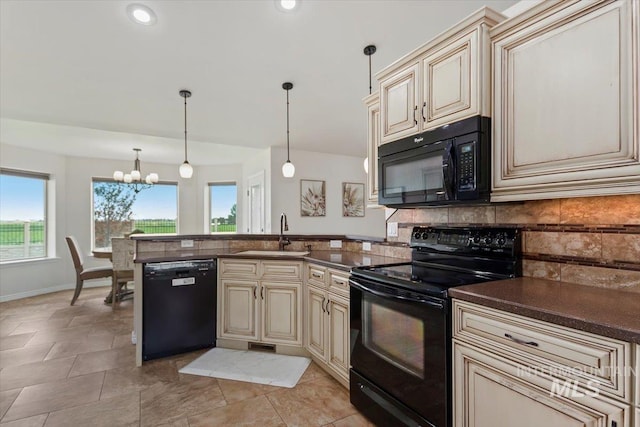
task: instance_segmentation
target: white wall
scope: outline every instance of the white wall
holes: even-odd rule
[[[287,215],[290,234],[337,234],[379,237],[385,237],[385,224],[384,209],[379,208],[373,209],[367,208],[364,217],[342,217],[342,182],[366,183],[366,175],[363,168],[363,158],[305,151],[291,151],[290,158],[296,169],[294,178],[283,178],[280,168],[286,159],[286,149],[271,148],[271,215],[273,219],[272,233],[279,233],[279,219],[282,212]],[[326,181],[326,217],[302,217],[300,213],[300,179],[321,180]]]
[[[48,212],[54,225],[51,236],[53,240],[49,246],[49,259],[7,263],[0,264],[0,301],[35,295],[42,293],[50,292],[70,287],[74,280],[73,266],[64,238],[67,233],[67,216],[71,213],[65,202],[67,198],[66,158],[62,156],[3,144],[0,144],[0,167],[51,174],[51,180],[49,184],[48,195],[55,195],[55,200],[50,204],[56,208]]]

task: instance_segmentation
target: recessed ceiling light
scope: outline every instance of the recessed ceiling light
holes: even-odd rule
[[[300,0],[275,0],[276,6],[278,9],[284,12],[289,12],[294,10],[298,8],[299,6]]]
[[[156,23],[157,19],[155,13],[148,7],[144,5],[138,4],[131,4],[127,6],[127,13],[131,20],[136,23],[144,25],[152,25]]]

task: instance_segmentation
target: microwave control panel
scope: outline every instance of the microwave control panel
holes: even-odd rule
[[[476,144],[474,140],[457,146],[457,187],[458,191],[474,191],[476,188]]]

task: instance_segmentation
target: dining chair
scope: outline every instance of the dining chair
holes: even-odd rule
[[[71,255],[76,273],[76,285],[74,294],[70,305],[74,305],[82,290],[84,281],[94,279],[112,277],[113,275],[113,267],[102,267],[84,268],[82,255],[75,237],[71,236],[67,236],[66,239]]]
[[[112,284],[112,290],[110,294],[110,303],[114,309],[116,303],[121,301],[123,296],[132,293],[126,289],[127,283],[134,280],[134,254],[135,248],[134,241],[127,237],[111,238],[112,252],[113,273]]]

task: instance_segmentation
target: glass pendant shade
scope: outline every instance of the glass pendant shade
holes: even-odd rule
[[[364,160],[363,165],[366,175],[367,174],[369,173],[368,161],[368,157],[367,156]]]
[[[294,176],[295,172],[295,166],[290,161],[286,161],[283,165],[282,168],[282,172],[284,177],[286,178],[290,178]]]
[[[115,172],[114,170],[113,179],[116,181],[123,181],[124,177],[124,173],[122,171],[116,170]]]
[[[179,168],[179,173],[182,178],[186,178],[187,179],[192,177],[193,173],[193,169],[189,162],[185,160],[185,162],[183,162]]]
[[[123,179],[125,183],[130,183],[132,182],[132,178],[130,174],[125,174]]]
[[[141,177],[140,171],[138,170],[132,170],[130,174],[133,181],[139,181]]]

